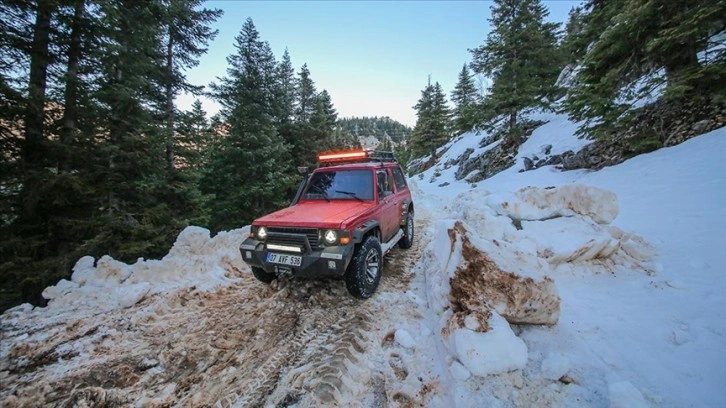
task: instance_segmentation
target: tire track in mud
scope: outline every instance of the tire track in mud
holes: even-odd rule
[[[285,398],[298,400],[307,399],[319,400],[334,404],[336,400],[335,394],[341,392],[342,382],[324,382],[326,368],[334,365],[342,369],[355,364],[357,354],[365,351],[365,338],[359,330],[366,327],[367,317],[360,302],[345,297],[344,293],[330,295],[318,293],[314,298],[317,304],[311,305],[296,293],[283,300],[288,306],[293,306],[299,315],[287,326],[278,326],[273,329],[290,334],[282,341],[271,345],[259,363],[252,363],[253,369],[250,374],[238,379],[228,394],[216,402],[214,406],[227,407],[238,407],[261,406],[272,402],[279,406]],[[275,391],[279,388],[286,391],[285,395],[279,396],[280,401],[269,401],[275,399]],[[344,358],[331,365],[336,356]],[[309,378],[307,373],[313,371],[317,373]],[[316,285],[312,285],[317,290],[323,289]],[[266,330],[271,330],[270,325],[266,325]],[[246,365],[250,365],[249,358]]]

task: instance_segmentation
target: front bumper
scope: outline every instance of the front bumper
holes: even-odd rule
[[[277,275],[289,275],[304,278],[335,277],[339,277],[344,274],[352,258],[354,247],[353,242],[348,245],[324,247],[319,250],[308,250],[301,253],[293,253],[267,249],[266,244],[253,238],[247,238],[240,246],[240,250],[243,260],[251,266],[261,268],[267,272]],[[301,257],[301,264],[297,266],[268,262],[268,253]]]

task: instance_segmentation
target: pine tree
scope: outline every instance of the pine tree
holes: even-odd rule
[[[519,116],[525,109],[540,106],[548,106],[547,98],[555,94],[554,84],[563,65],[557,46],[556,31],[558,24],[544,22],[545,18],[549,13],[539,0],[494,0],[490,22],[493,28],[487,37],[485,44],[471,51],[473,56],[472,69],[477,73],[483,73],[494,79],[488,101],[497,113],[508,116],[508,125],[510,132],[516,128]]]
[[[414,107],[417,112],[417,121],[412,133],[410,142],[413,156],[420,156],[426,154],[430,154],[432,162],[437,160],[436,149],[446,143],[449,139],[450,135],[449,131],[450,127],[450,114],[446,102],[445,95],[440,85],[437,81],[434,85],[428,84],[422,92],[422,96]]]
[[[459,75],[458,80],[451,95],[451,100],[453,104],[453,128],[456,135],[472,130],[478,123],[477,111],[478,93],[473,77],[468,68],[467,64],[464,64],[462,70]]]
[[[275,106],[274,99],[277,83],[276,62],[267,42],[262,41],[252,20],[248,17],[235,41],[236,53],[227,58],[228,63],[227,76],[220,79],[220,83],[211,85],[215,96],[222,106],[220,113],[223,121],[229,126],[229,132],[221,141],[212,158],[209,171],[204,180],[205,192],[215,195],[211,207],[211,225],[214,230],[237,228],[250,222],[258,216],[285,205],[292,180],[285,172],[289,167],[287,148],[275,127]]]
[[[329,139],[336,125],[337,117],[337,112],[334,107],[329,94],[326,89],[324,90],[316,96],[315,109],[310,121],[311,126],[320,132],[323,137],[325,144],[324,149],[333,149]]]
[[[710,37],[726,28],[723,16],[726,12],[726,4],[715,0],[704,0],[689,2],[671,2],[663,0],[620,0],[612,2],[593,0],[585,5],[588,12],[584,19],[585,27],[578,43],[587,45],[589,50],[583,58],[577,78],[578,86],[569,91],[566,107],[573,119],[585,122],[578,133],[605,139],[617,123],[628,118],[623,114],[631,109],[633,102],[650,95],[656,87],[665,85],[664,96],[668,99],[703,99],[724,100],[726,87],[721,85],[726,74],[725,51],[721,50],[711,54],[708,61],[699,64],[697,53],[709,46]],[[655,75],[661,68],[665,75]]]
[[[277,83],[278,94],[276,98],[278,105],[279,112],[277,113],[278,123],[283,124],[291,122],[295,112],[296,86],[295,72],[292,64],[290,55],[287,49],[285,49],[280,63],[277,68]]]
[[[582,8],[578,6],[571,9],[568,15],[568,20],[565,27],[564,37],[560,45],[560,47],[568,63],[575,63],[580,60],[586,51],[586,44],[583,45],[584,31],[586,26],[585,19],[586,16]]]
[[[192,169],[198,171],[202,171],[209,163],[209,154],[212,147],[216,140],[210,121],[206,119],[207,114],[203,109],[201,101],[197,98],[193,103],[190,111],[182,112],[180,116],[176,131],[178,160],[177,167],[180,169]]]
[[[201,91],[200,87],[194,86],[186,80],[183,71],[198,65],[200,56],[206,53],[208,43],[214,39],[218,31],[210,29],[210,24],[222,15],[221,10],[197,9],[204,2],[200,0],[163,0],[163,29],[164,59],[163,74],[160,81],[164,91],[165,98],[163,111],[165,116],[166,140],[166,159],[168,167],[172,172],[175,167],[175,145],[174,136],[176,110],[174,100],[178,93],[186,91],[197,94]]]
[[[319,150],[325,150],[326,144],[326,139],[330,134],[324,123],[327,122],[325,110],[327,107],[321,105],[319,99],[318,93],[308,67],[305,63],[301,68],[295,86],[294,128],[292,138],[292,153],[293,159],[297,165],[313,167],[316,163],[316,155]],[[312,150],[310,146],[316,146]],[[332,109],[332,102],[329,107]],[[328,103],[330,98],[328,94]]]
[[[296,96],[295,113],[296,121],[300,123],[308,123],[315,111],[317,98],[316,97],[317,92],[313,80],[311,79],[310,72],[306,64],[304,64],[300,70],[296,87]]]

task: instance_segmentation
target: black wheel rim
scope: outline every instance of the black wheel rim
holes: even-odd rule
[[[375,248],[371,248],[366,255],[365,261],[365,265],[366,279],[369,284],[374,282],[379,272],[379,255]]]

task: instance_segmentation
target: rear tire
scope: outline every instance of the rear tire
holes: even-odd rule
[[[270,284],[275,278],[276,280],[276,275],[271,273],[266,272],[264,269],[257,267],[251,267],[252,272],[256,279],[266,284]]]
[[[406,222],[403,228],[404,233],[403,237],[399,240],[399,246],[404,249],[408,249],[413,245],[414,235],[414,221],[412,213],[408,212],[406,216]]]
[[[380,281],[383,257],[380,243],[377,237],[372,235],[367,237],[357,249],[345,274],[344,278],[348,292],[354,297],[360,299],[367,299],[373,295]]]

